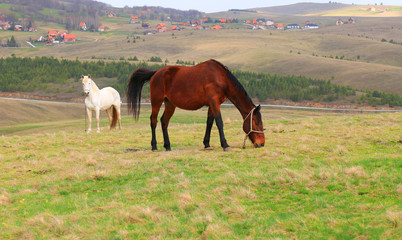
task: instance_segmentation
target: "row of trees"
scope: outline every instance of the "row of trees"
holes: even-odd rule
[[[0,91],[5,92],[12,92],[16,91],[29,92],[49,89],[50,85],[68,86],[79,80],[82,74],[90,74],[95,78],[104,77],[116,79],[112,86],[124,96],[127,85],[127,81],[134,70],[141,67],[144,67],[156,70],[166,65],[164,64],[149,64],[143,61],[130,62],[128,61],[120,61],[106,62],[101,60],[88,62],[83,62],[76,60],[61,60],[51,57],[20,58],[14,57],[0,58]],[[260,101],[264,101],[270,99],[285,99],[297,102],[302,101],[333,101],[356,95],[357,90],[350,87],[337,85],[333,84],[329,81],[317,80],[301,76],[283,76],[235,70],[232,72],[238,79],[252,98],[256,98]],[[372,105],[379,105],[402,106],[402,96],[396,94],[392,94],[375,91],[366,91],[358,99],[359,103],[368,103]],[[149,86],[146,85],[143,90],[142,97],[150,97]]]

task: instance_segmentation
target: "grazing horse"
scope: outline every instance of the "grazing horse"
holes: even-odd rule
[[[157,123],[157,119],[158,113],[163,102],[165,107],[161,120],[164,142],[164,146],[167,152],[171,150],[168,132],[168,127],[169,121],[174,112],[176,107],[187,110],[196,110],[204,106],[208,106],[208,110],[207,125],[203,143],[206,150],[210,150],[210,135],[214,120],[215,121],[219,132],[221,147],[226,151],[231,149],[227,143],[224,135],[222,118],[220,110],[220,105],[228,98],[238,109],[244,120],[243,129],[252,142],[254,147],[262,147],[265,143],[265,138],[263,130],[263,125],[260,110],[260,106],[255,106],[243,87],[233,74],[222,63],[212,59],[192,67],[178,66],[167,66],[155,71],[144,68],[140,68],[133,72],[129,80],[127,91],[127,101],[129,111],[133,113],[134,118],[138,119],[140,111],[141,89],[146,82],[150,81],[150,87],[152,111],[151,118],[152,139],[151,143],[153,152],[157,150],[157,146],[155,130]]]
[[[90,75],[86,76],[82,76],[83,90],[86,96],[85,101],[87,116],[88,114],[89,123],[87,131],[88,133],[91,131],[92,115],[92,111],[95,111],[97,130],[98,134],[100,132],[99,121],[100,110],[106,110],[110,123],[110,129],[114,129],[118,120],[119,122],[119,129],[121,129],[121,113],[120,115],[121,102],[119,93],[112,87],[106,87],[100,90],[92,79]]]

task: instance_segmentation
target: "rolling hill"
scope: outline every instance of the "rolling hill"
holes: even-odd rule
[[[270,7],[262,8],[256,8],[252,10],[254,10],[265,13],[276,15],[302,15],[315,14],[323,12],[333,11],[337,11],[341,9],[344,9],[349,6],[349,5],[338,3],[317,3],[303,2],[305,3],[300,3],[287,5]]]
[[[324,16],[326,17],[331,16],[340,17],[338,16],[355,17],[402,17],[402,7],[398,6],[370,5],[363,5],[345,4],[333,2],[325,3],[317,3],[303,2],[305,3],[300,3],[288,5],[262,8],[258,8],[252,9],[260,13],[269,14],[276,16],[288,15],[305,16]]]

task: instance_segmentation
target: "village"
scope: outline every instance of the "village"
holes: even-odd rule
[[[133,15],[123,23],[126,24],[137,24],[141,26],[136,28],[142,29],[142,33],[145,35],[172,31],[195,30],[216,30],[234,28],[232,24],[242,25],[250,29],[257,30],[303,30],[318,29],[319,25],[307,20],[303,24],[295,23],[286,24],[281,22],[276,22],[272,19],[259,18],[247,19],[233,19],[221,18],[213,19],[209,17],[196,20],[183,19],[179,22],[174,23],[168,17],[167,21],[159,23],[155,25],[151,25],[148,20],[147,15],[152,11],[149,9],[143,11],[138,15]],[[45,43],[45,45],[50,45],[62,43],[72,43],[77,41],[76,34],[70,33],[67,31],[51,30],[45,35],[39,35],[35,40],[30,39],[31,47],[34,47],[31,42],[41,43]],[[26,26],[8,21],[8,16],[4,14],[0,16],[0,30],[17,31],[23,31],[36,32],[37,30],[30,21]],[[76,28],[80,31],[103,32],[107,29],[105,26],[94,27],[93,24],[90,29],[85,22],[82,20]],[[351,17],[346,20],[338,19],[334,24],[339,25],[354,23],[357,21]],[[121,19],[125,17],[118,16],[110,11],[106,14],[107,18],[117,18]],[[0,46],[6,46],[6,42],[3,38]]]

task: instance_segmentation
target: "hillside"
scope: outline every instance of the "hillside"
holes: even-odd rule
[[[365,5],[343,4],[329,1],[329,3],[313,3],[307,2],[288,5],[251,9],[260,13],[265,14],[269,14],[275,16],[291,15],[302,16],[328,16],[341,17],[339,16],[348,17],[402,17],[402,7],[398,6],[372,5]]]
[[[261,12],[269,14],[272,14],[276,16],[281,15],[304,15],[315,14],[323,12],[336,11],[343,9],[349,6],[349,5],[338,3],[317,3],[303,2],[305,3],[300,3],[287,5],[270,7],[262,8],[258,8],[252,9]]]

